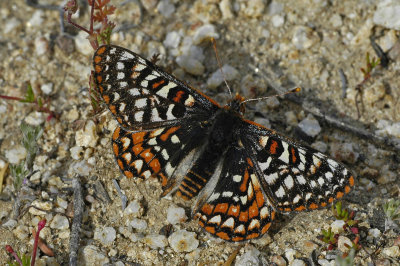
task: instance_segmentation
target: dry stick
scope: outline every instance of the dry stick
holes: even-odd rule
[[[322,113],[321,110],[310,102],[300,98],[298,95],[293,95],[289,94],[284,98],[295,103],[301,106],[303,110],[312,114],[332,126],[355,135],[363,139],[367,139],[372,142],[379,146],[382,145],[397,153],[400,153],[400,143],[398,139],[390,137],[382,137],[375,134],[371,133],[364,129],[350,124],[342,121],[330,115]],[[268,76],[274,76],[274,73],[266,73],[265,68],[259,67],[258,69],[263,72],[262,74],[264,78],[273,89],[279,93],[285,90],[275,82],[271,80]],[[255,69],[257,67],[249,65]]]
[[[78,265],[77,262],[78,251],[80,238],[80,234],[81,226],[83,215],[84,205],[82,195],[82,189],[78,176],[72,180],[72,186],[74,193],[73,205],[74,207],[74,215],[71,229],[70,242],[70,246],[69,265],[74,266]]]

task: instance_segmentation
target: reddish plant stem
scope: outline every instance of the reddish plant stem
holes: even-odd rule
[[[42,219],[38,224],[38,229],[36,235],[35,234],[34,244],[32,256],[31,262],[31,266],[34,266],[35,264],[36,257],[38,245],[40,231],[44,228],[46,223],[46,219]]]
[[[18,255],[15,252],[10,245],[6,245],[6,251],[13,255],[16,261],[22,266],[22,262]]]
[[[0,95],[0,98],[8,100],[11,100],[24,101],[24,99],[19,97],[8,96],[4,95]]]

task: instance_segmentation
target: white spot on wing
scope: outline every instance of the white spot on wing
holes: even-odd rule
[[[275,172],[269,175],[266,175],[265,178],[266,182],[270,185],[276,184],[275,183],[275,182],[278,178],[278,174]]]
[[[135,121],[140,122],[142,122],[143,118],[144,111],[138,111],[140,112],[136,112],[134,115],[134,117]]]
[[[177,143],[181,143],[180,142],[179,138],[175,135],[174,134],[171,138],[171,142],[175,144]]]
[[[124,110],[126,106],[127,105],[123,102],[121,102],[121,104],[119,106],[119,110],[121,113],[125,111]]]
[[[185,100],[184,104],[187,106],[193,106],[194,102],[195,104],[195,100],[190,94],[186,100]]]
[[[272,160],[271,156],[270,158],[269,156],[266,162],[259,162],[259,165],[262,171],[263,171],[269,168],[270,164]]]
[[[288,189],[292,189],[294,184],[294,183],[293,179],[290,175],[286,177],[284,181],[285,185]]]
[[[269,138],[268,136],[262,136],[259,141],[261,146],[264,147],[265,147]]]
[[[249,227],[248,228],[249,230],[253,230],[254,228],[258,228],[260,225],[258,220],[257,219],[253,219],[250,223]]]
[[[221,227],[225,227],[232,228],[234,227],[234,219],[231,217],[225,221],[221,226]]]
[[[116,65],[118,70],[120,70],[124,69],[124,64],[121,62],[117,62],[117,64]]]
[[[153,146],[157,144],[156,138],[151,138],[148,142],[148,144]]]
[[[298,175],[297,177],[296,175],[297,181],[298,183],[302,185],[306,184],[306,181],[303,175]]]
[[[118,80],[124,79],[125,75],[123,72],[118,72],[117,77]]]
[[[138,173],[140,173],[141,170],[143,165],[143,161],[141,160],[137,160],[133,162],[133,164]]]
[[[143,108],[143,107],[147,106],[147,99],[145,98],[140,98],[136,100],[135,103],[135,107],[139,109]]]
[[[124,51],[121,53],[121,57],[123,57],[125,59],[131,59],[135,58],[134,55],[126,51]]]
[[[134,89],[129,89],[128,92],[131,96],[137,96],[141,95],[139,90],[136,88],[132,88]]]
[[[220,194],[221,193],[214,193],[209,197],[208,202],[211,202],[219,198]]]
[[[147,80],[143,80],[141,83],[142,88],[143,87],[147,87],[148,85],[148,81]]]
[[[222,216],[218,215],[213,217],[207,222],[211,223],[220,224],[221,222],[221,217]]]
[[[222,194],[223,197],[232,197],[233,193],[234,192],[228,191],[224,191]]]
[[[280,157],[278,158],[281,160],[285,163],[288,164],[289,162],[290,154],[289,156],[288,148],[288,144],[284,142],[282,142],[283,150],[283,151]]]
[[[269,211],[268,207],[264,206],[260,211],[260,215],[262,219],[264,219],[269,216]]]
[[[245,205],[247,202],[247,196],[241,196],[240,199],[243,205]]]
[[[145,77],[146,80],[150,81],[157,78],[157,76],[152,74],[154,73],[153,71],[153,73],[148,75],[148,76]]]
[[[159,115],[158,110],[155,108],[153,108],[152,111],[151,120],[152,122],[163,121]]]
[[[163,157],[163,159],[167,161],[169,158],[168,152],[164,149],[163,149],[161,153]]]
[[[240,175],[234,175],[233,177],[233,181],[236,182],[241,182],[242,178],[242,176]]]
[[[275,192],[275,195],[279,198],[281,198],[285,196],[285,192],[282,186],[278,187],[280,188]]]

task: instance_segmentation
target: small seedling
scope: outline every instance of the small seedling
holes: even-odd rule
[[[385,230],[394,229],[399,229],[399,225],[395,222],[400,219],[400,200],[391,199],[387,201],[386,201],[384,205],[383,204],[383,209],[386,216],[385,221]]]
[[[36,96],[32,87],[30,83],[28,81],[26,93],[24,97],[25,98],[10,96],[4,95],[0,95],[1,99],[18,101],[22,103],[28,103],[33,104],[38,112],[40,112],[48,114],[46,120],[49,121],[54,117],[58,117],[55,113],[50,110],[50,103],[49,99],[44,99],[44,98],[40,96]]]
[[[15,261],[16,262],[8,262],[8,265],[13,266],[31,266],[35,265],[35,263],[37,251],[39,240],[39,235],[41,230],[45,227],[46,223],[46,219],[44,219],[38,222],[38,229],[35,235],[34,241],[34,245],[32,253],[32,256],[31,256],[24,254],[21,255],[20,253],[17,254],[10,245],[6,245],[5,250],[9,253],[14,257]]]
[[[334,234],[331,227],[329,227],[328,230],[326,230],[322,229],[322,233],[323,235],[320,239],[324,242],[329,245],[328,248],[328,250],[330,250],[334,249],[335,246],[337,246],[338,234]]]
[[[355,95],[355,101],[357,110],[358,118],[358,120],[361,116],[360,111],[358,104],[360,102],[362,106],[362,109],[364,109],[363,98],[363,88],[365,84],[369,81],[372,76],[372,73],[375,68],[380,65],[380,59],[375,59],[375,57],[370,58],[370,56],[368,52],[366,54],[366,64],[365,68],[360,69],[363,74],[363,79],[355,88],[357,92]]]

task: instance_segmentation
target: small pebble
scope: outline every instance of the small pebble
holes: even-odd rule
[[[359,153],[355,152],[353,147],[353,143],[343,143],[337,144],[335,143],[331,145],[331,154],[336,160],[346,162],[350,164],[354,164],[357,160],[359,157]]]
[[[48,95],[52,93],[53,89],[53,83],[46,83],[41,85],[41,90],[44,94]]]
[[[162,0],[158,3],[157,8],[157,10],[165,17],[167,18],[171,16],[175,11],[175,6],[168,0]]]
[[[296,26],[294,29],[293,37],[292,38],[292,42],[295,47],[300,50],[305,50],[309,48],[316,43],[319,39],[318,37],[311,28],[303,26]]]
[[[23,225],[19,225],[13,230],[13,234],[20,240],[27,240],[29,235],[29,228],[27,226]]]
[[[296,114],[292,111],[287,111],[289,112],[285,112],[286,122],[288,124],[292,126],[294,126],[298,125],[298,120]]]
[[[369,235],[375,238],[379,238],[381,235],[381,231],[379,229],[375,228],[371,228],[370,230],[369,228],[368,235]]]
[[[389,0],[385,1],[382,1],[378,2],[377,8],[374,14],[373,18],[373,22],[378,25],[388,28],[396,30],[400,30],[400,20],[398,19],[398,15],[400,12],[400,5],[399,1],[393,0]]]
[[[237,77],[239,76],[239,72],[233,67],[229,65],[225,64],[222,68],[215,71],[210,77],[207,81],[207,84],[208,88],[213,89],[217,88],[218,86],[224,82],[224,76],[227,81],[233,80]],[[222,76],[221,69],[224,75],[223,77],[223,74]]]
[[[132,214],[135,217],[139,217],[143,211],[143,210],[139,202],[135,200],[134,200],[129,203],[129,205],[125,208],[124,213],[124,215],[128,215]]]
[[[43,10],[36,10],[33,14],[31,18],[28,20],[27,25],[29,27],[41,27],[43,24],[45,15]]]
[[[172,48],[177,48],[179,45],[181,39],[181,35],[177,32],[175,31],[171,31],[173,32],[168,32],[168,33],[163,43],[165,47]]]
[[[180,207],[170,206],[167,210],[167,219],[168,223],[172,224],[176,224],[181,223],[186,221],[188,217],[187,217],[184,209]]]
[[[336,234],[340,233],[344,231],[343,227],[346,223],[342,220],[335,220],[335,221],[331,223],[332,232]]]
[[[16,227],[17,223],[17,221],[13,219],[9,219],[9,220],[2,224],[1,226],[10,230]]]
[[[293,249],[289,248],[285,250],[285,256],[289,263],[290,264],[294,261],[297,256],[299,256],[299,252]]]
[[[276,264],[278,266],[286,266],[287,264],[286,260],[281,256],[279,255],[275,255],[271,258],[271,262]]]
[[[68,229],[69,227],[69,222],[67,218],[63,215],[57,214],[57,216],[56,214],[50,224],[50,228],[54,229],[63,230]]]
[[[103,228],[95,228],[94,236],[94,240],[95,239],[99,241],[104,245],[108,245],[112,243],[115,240],[116,236],[116,230],[112,227],[105,227]]]
[[[35,126],[39,126],[45,122],[45,119],[47,115],[42,112],[33,111],[26,117],[25,118],[25,122],[30,125]]]
[[[284,20],[285,21],[283,16],[279,15],[274,15],[272,18],[272,24],[273,26],[278,28],[279,27],[280,27],[284,24]]]
[[[81,247],[82,252],[79,252],[79,254],[78,261],[86,265],[105,265],[109,263],[110,261],[106,255],[100,251],[97,247],[92,245],[89,245],[82,248]]]
[[[231,0],[222,0],[221,2],[220,0],[219,7],[222,14],[222,19],[228,19],[233,17],[234,16],[232,11],[232,7],[230,1]]]
[[[76,174],[84,176],[89,176],[91,171],[93,167],[84,160],[80,161],[74,162],[70,165],[68,172],[70,174]]]
[[[25,148],[21,146],[17,145],[13,147],[13,149],[5,151],[5,156],[10,164],[17,164],[22,160],[26,158],[27,152]]]
[[[52,202],[48,201],[43,202],[43,201],[38,200],[34,200],[31,204],[33,206],[39,208],[39,209],[33,208],[29,208],[29,213],[34,214],[32,215],[37,215],[42,216],[46,214],[45,210],[46,211],[50,211],[53,207],[53,206]],[[42,210],[39,210],[40,208]]]
[[[194,250],[198,247],[199,243],[199,242],[196,238],[196,234],[193,232],[189,232],[185,230],[180,230],[173,233],[168,237],[168,241],[171,247],[174,251],[179,253],[182,252],[190,252]]]
[[[22,25],[21,21],[14,17],[12,17],[10,18],[5,20],[5,25],[3,26],[3,30],[4,34],[12,33],[17,31],[18,28]]]
[[[74,146],[76,147],[72,147],[70,150],[71,157],[75,160],[80,160],[82,158],[84,150],[83,149],[81,146]]]
[[[295,259],[291,264],[291,266],[306,266],[306,264],[303,260],[297,259]]]
[[[319,141],[314,142],[311,146],[313,148],[323,153],[327,153],[326,152],[328,148],[327,144],[325,142]]]
[[[167,238],[163,235],[151,234],[153,235],[148,235],[143,238],[142,241],[144,243],[150,247],[152,249],[157,249],[161,248],[161,249],[165,248],[168,244],[168,242]]]
[[[344,236],[339,236],[338,241],[338,249],[343,252],[348,252],[349,250],[353,245],[352,241],[348,238]]]
[[[92,120],[88,120],[90,121],[87,121],[83,129],[78,130],[75,135],[75,139],[76,143],[77,146],[90,147],[96,147],[98,136],[96,132],[96,125]]]
[[[298,126],[305,134],[311,137],[315,137],[316,136],[321,132],[321,128],[318,122],[314,117],[312,114],[308,114],[308,116],[299,123]]]
[[[321,266],[333,266],[337,265],[335,264],[335,260],[332,260],[330,261],[326,259],[319,259],[318,262]]]
[[[153,10],[156,6],[158,2],[158,0],[142,0],[140,1],[145,9],[149,11]]]
[[[284,9],[284,4],[280,2],[275,1],[271,1],[269,5],[268,6],[268,15],[273,15],[281,13]]]
[[[243,255],[239,256],[236,260],[235,266],[257,265],[261,264],[260,263],[259,257],[260,253],[260,251],[254,247],[252,246],[250,246],[245,252]]]
[[[196,29],[196,30],[193,37],[193,42],[195,45],[199,44],[205,40],[206,41],[210,40],[210,38],[214,38],[217,39],[219,38],[219,34],[217,33],[214,25],[210,24],[206,24],[202,26]]]
[[[198,60],[192,57],[191,57],[183,55],[182,56],[178,56],[176,59],[177,64],[187,72],[193,75],[201,75],[203,74],[205,69],[203,64]]]
[[[147,222],[144,220],[136,218],[132,218],[134,219],[129,223],[131,227],[139,231],[144,231],[147,227]]]

